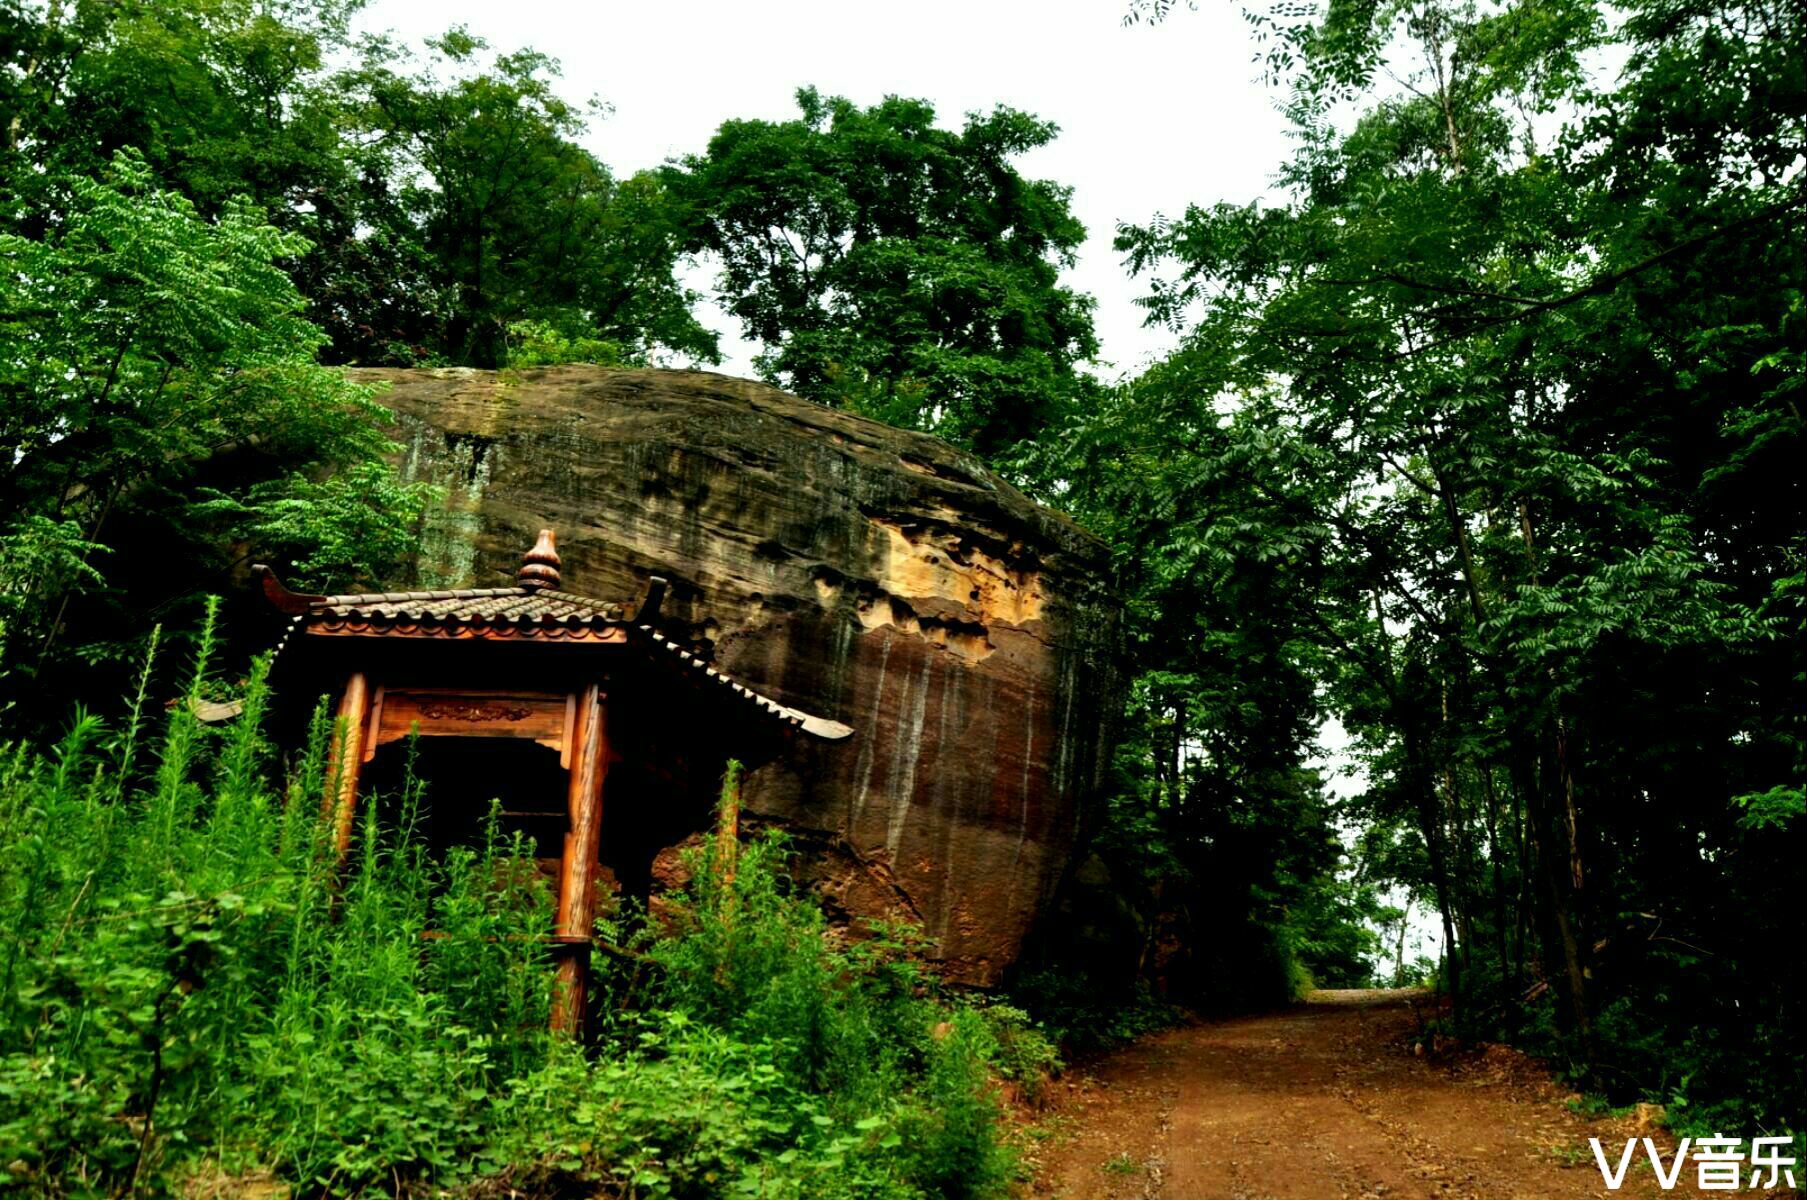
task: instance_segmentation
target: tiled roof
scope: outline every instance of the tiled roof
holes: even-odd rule
[[[743,699],[756,705],[776,716],[800,727],[817,737],[829,740],[839,740],[850,736],[853,731],[848,725],[779,704],[717,670],[703,659],[646,625],[635,626],[636,641],[651,645],[661,652],[673,656],[687,668],[712,683],[729,689]]]
[[[558,591],[513,587],[509,588],[448,590],[326,596],[311,606],[308,615],[369,620],[425,622],[468,621],[519,623],[595,624],[601,622],[622,622],[624,614],[621,605]]]
[[[592,638],[606,628],[620,631],[613,637],[642,647],[652,657],[704,687],[718,688],[772,717],[824,740],[840,740],[852,735],[847,725],[778,703],[714,668],[703,658],[645,623],[629,623],[621,605],[556,590],[523,587],[441,590],[318,596],[289,592],[266,567],[259,570],[266,596],[276,608],[294,615],[276,646],[278,656],[309,625],[321,626],[321,632],[349,632],[374,636],[421,637],[493,629],[493,636],[564,640]]]

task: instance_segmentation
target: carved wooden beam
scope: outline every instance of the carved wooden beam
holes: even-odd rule
[[[305,635],[312,637],[381,637],[467,641],[539,641],[569,643],[626,643],[628,631],[620,625],[600,624],[585,625],[543,624],[441,624],[428,621],[334,618],[316,619],[304,628]]]

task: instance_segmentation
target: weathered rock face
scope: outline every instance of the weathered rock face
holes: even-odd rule
[[[662,623],[669,634],[711,646],[717,665],[779,700],[853,725],[855,737],[833,746],[799,746],[797,756],[752,773],[744,795],[748,812],[788,824],[814,852],[816,882],[831,904],[857,915],[903,914],[922,923],[952,978],[994,983],[1055,888],[1107,755],[1117,621],[1104,547],[1061,515],[1036,505],[973,459],[936,440],[821,407],[760,384],[706,373],[569,367],[515,372],[360,370],[357,379],[392,385],[380,398],[396,412],[406,474],[446,488],[418,569],[420,587],[501,585],[540,526],[557,528],[566,588],[606,598],[636,596],[652,573],[672,580]]]

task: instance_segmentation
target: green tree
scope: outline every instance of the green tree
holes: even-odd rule
[[[355,39],[349,26],[362,0],[133,0],[123,3],[5,0],[0,11],[0,110],[7,114],[0,181],[12,199],[10,222],[30,234],[56,221],[56,179],[102,173],[120,148],[138,153],[160,184],[187,197],[204,217],[219,217],[236,198],[249,197],[277,227],[308,239],[288,266],[328,340],[321,353],[328,362],[499,364],[511,323],[535,322],[611,361],[642,361],[657,349],[713,362],[715,339],[689,312],[695,298],[674,279],[682,235],[654,174],[618,180],[579,145],[587,110],[557,96],[555,61],[526,49],[484,63],[485,44],[457,29],[431,44],[438,66],[421,67],[384,38]]]
[[[431,350],[449,360],[488,368],[506,363],[510,327],[520,322],[544,323],[568,340],[608,343],[614,360],[642,362],[657,348],[715,362],[715,338],[690,312],[697,297],[676,282],[681,236],[657,175],[639,174],[621,182],[575,140],[586,128],[584,110],[556,94],[557,62],[530,49],[496,56],[486,69],[474,69],[487,44],[458,28],[428,44],[455,73],[449,80],[413,65],[384,43],[374,44],[354,86],[364,100],[362,120],[386,153],[384,172],[395,197],[395,211],[418,237],[425,274],[440,311]]]
[[[337,124],[339,107],[324,61],[347,42],[348,24],[362,0],[301,0],[266,5],[255,0],[127,0],[121,3],[9,0],[0,9],[0,62],[4,62],[5,147],[14,166],[28,161],[48,182],[72,174],[99,175],[121,148],[137,151],[161,181],[188,196],[205,216],[217,215],[238,196],[249,196],[279,220],[295,215],[310,195],[343,185],[347,163]],[[25,171],[9,170],[10,186],[29,189]]]
[[[1644,0],[1614,11],[1582,0],[1524,0],[1491,8],[1429,1],[1255,13],[1271,74],[1291,87],[1299,150],[1280,173],[1287,200],[1276,207],[1218,205],[1119,233],[1134,269],[1161,273],[1150,316],[1187,327],[1182,349],[1091,425],[1092,460],[1108,468],[1178,406],[1196,415],[1197,440],[1168,440],[1146,470],[1146,500],[1119,482],[1113,494],[1166,555],[1189,546],[1198,523],[1264,530],[1281,547],[1301,632],[1316,652],[1299,656],[1321,696],[1355,736],[1371,785],[1350,811],[1376,830],[1409,830],[1419,851],[1380,867],[1437,903],[1450,981],[1466,1019],[1487,1030],[1535,1034],[1540,1011],[1517,1000],[1553,995],[1561,1049],[1597,1085],[1664,1100],[1692,1091],[1799,1128],[1803,1024],[1788,1002],[1800,969],[1764,949],[1786,939],[1785,897],[1801,881],[1802,659],[1801,288],[1799,159],[1807,145],[1798,5]],[[1227,462],[1237,464],[1238,492],[1210,495]],[[1272,622],[1271,609],[1243,608],[1242,621]]]
[[[424,500],[421,488],[399,486],[380,463],[390,449],[369,393],[313,361],[323,337],[304,317],[305,303],[279,264],[306,249],[298,236],[276,230],[248,203],[229,204],[218,220],[204,220],[186,198],[157,187],[144,160],[122,151],[103,180],[73,177],[59,193],[63,219],[39,238],[0,233],[0,440],[0,567],[0,599],[9,659],[26,670],[43,662],[77,596],[84,591],[117,634],[135,628],[109,566],[113,547],[239,544],[241,549],[278,549],[311,566],[314,582],[348,582],[376,575],[405,549]],[[154,580],[134,600],[139,609],[169,602],[168,588],[193,579],[148,566]],[[354,472],[356,487],[341,486],[328,476],[342,468]],[[297,499],[308,501],[305,523],[291,511]]]
[[[719,256],[721,302],[765,348],[757,362],[764,376],[810,398],[930,432],[988,455],[1000,455],[1082,407],[1091,385],[1078,368],[1096,355],[1091,300],[1058,282],[1085,233],[1069,208],[1070,188],[1022,176],[1011,160],[1053,140],[1056,127],[1008,107],[969,116],[960,132],[939,128],[928,102],[892,97],[866,109],[805,87],[797,95],[801,116],[791,121],[736,120],[724,123],[706,149],[666,173],[669,188],[688,210],[692,249]]]
[[[1328,712],[1321,685],[1330,657],[1323,634],[1333,564],[1324,553],[1325,531],[1310,515],[1325,479],[1315,456],[1295,441],[1270,436],[1280,401],[1257,382],[1242,405],[1226,402],[1223,354],[1203,338],[1110,394],[1056,449],[1074,515],[1114,546],[1126,599],[1133,684],[1117,769],[1122,779],[1100,842],[1115,871],[1147,877],[1142,890],[1188,930],[1183,951],[1167,970],[1167,983],[1193,1004],[1242,1006],[1285,1001],[1307,973],[1330,985],[1361,983],[1369,970],[1361,952],[1374,941],[1360,919],[1377,905],[1371,882],[1338,876],[1347,864],[1335,830],[1339,816],[1313,763],[1315,734]]]
[[[417,240],[398,222],[383,159],[359,138],[348,137],[352,101],[332,60],[353,52],[349,24],[359,0],[302,0],[273,4],[244,0],[135,0],[124,2],[8,0],[0,6],[0,110],[9,114],[0,178],[11,199],[8,218],[18,231],[36,235],[57,219],[57,182],[73,175],[99,177],[122,148],[140,155],[161,185],[187,197],[203,217],[218,217],[235,198],[248,197],[279,228],[306,236],[310,245],[289,267],[311,304],[310,317],[330,333],[329,356],[340,362],[368,351],[374,326],[396,342],[418,342],[433,310]]]

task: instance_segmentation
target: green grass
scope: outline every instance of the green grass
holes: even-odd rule
[[[1102,1168],[1105,1172],[1116,1175],[1125,1176],[1140,1174],[1143,1170],[1143,1164],[1127,1152],[1121,1152],[1106,1162]]]
[[[215,730],[175,703],[155,740],[146,739],[147,684],[114,726],[80,713],[56,746],[8,745],[0,765],[0,1193],[57,1197],[173,1194],[192,1179],[267,1180],[301,1196],[555,1193],[667,1197],[981,1197],[1003,1195],[1017,1169],[1001,1131],[998,1078],[1036,1079],[1053,1061],[1047,1042],[1018,1010],[952,999],[917,964],[907,929],[851,943],[830,936],[816,904],[789,884],[784,843],[771,837],[741,849],[730,874],[712,846],[693,861],[693,889],[673,899],[673,920],[599,981],[600,1043],[586,1055],[546,1034],[549,972],[536,936],[550,927],[550,898],[521,845],[490,834],[477,847],[432,857],[412,833],[429,793],[416,783],[368,805],[349,869],[336,872],[320,812],[328,724],[321,709],[307,745],[282,776],[259,723],[269,697],[260,663],[243,688],[244,716]],[[211,618],[185,691],[210,689]]]

